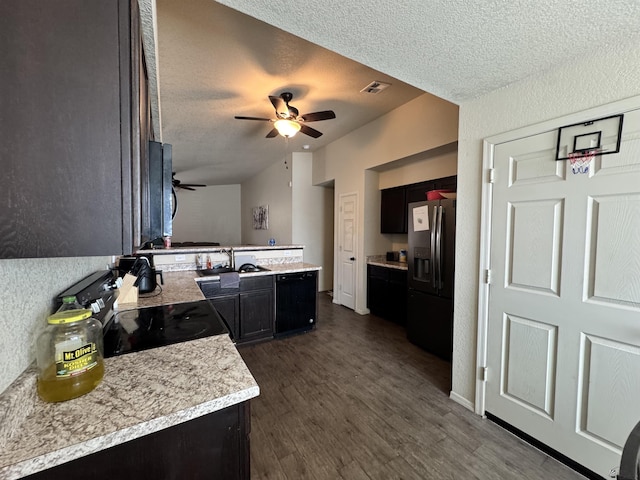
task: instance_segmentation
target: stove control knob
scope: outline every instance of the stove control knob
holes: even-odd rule
[[[101,299],[100,299],[96,301],[95,301],[90,304],[90,308],[92,311],[92,312],[96,314],[99,313],[102,307],[100,305]],[[104,306],[104,304],[102,301],[102,306]]]

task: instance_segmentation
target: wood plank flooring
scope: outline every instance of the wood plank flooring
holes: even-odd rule
[[[346,308],[332,304],[329,295],[319,294],[319,326],[311,333],[239,348],[240,353],[260,386],[261,395],[252,401],[251,466],[253,479],[317,480],[438,479],[525,479],[584,480],[581,476],[487,420],[481,418],[450,400],[450,365],[407,342],[404,328],[371,315],[361,316]]]

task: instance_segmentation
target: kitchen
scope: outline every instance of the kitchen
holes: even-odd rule
[[[638,50],[631,45],[597,52],[587,58],[577,58],[562,66],[478,98],[460,101],[459,133],[453,136],[458,142],[459,239],[456,263],[456,299],[452,396],[472,409],[475,402],[475,374],[476,304],[478,285],[477,265],[480,257],[477,247],[480,224],[479,213],[482,139],[496,133],[637,94]],[[59,291],[59,279],[63,277],[72,281],[103,267],[110,261],[109,257],[81,257],[72,259],[2,260],[2,276],[10,280],[3,299],[3,331],[10,333],[2,336],[2,352],[8,352],[11,346],[18,346],[19,354],[9,356],[3,353],[3,387],[7,386],[31,360],[29,339],[36,333],[34,319],[43,319],[50,307],[49,302]],[[425,127],[411,131],[412,125],[389,132],[387,137],[366,151],[358,151],[345,140],[314,154],[314,170],[320,177],[315,184],[335,178],[335,194],[357,190],[365,206],[359,215],[361,236],[359,246],[360,255],[377,254],[393,248],[393,242],[375,237],[369,238],[363,233],[376,216],[376,207],[367,208],[365,200],[374,197],[377,172],[365,169],[375,165],[375,155],[382,147],[393,149],[388,158],[404,158],[415,152],[428,150],[430,146],[423,143],[416,149],[406,148],[408,136],[422,136],[423,131],[438,129],[438,121],[427,118]],[[422,112],[429,103],[429,95],[412,105],[408,105],[361,133],[366,139],[378,134],[393,119],[401,121]],[[358,273],[359,310],[364,308],[364,266]],[[33,285],[38,285],[38,293],[25,297],[22,291],[33,291]],[[390,71],[400,78],[405,70],[398,66],[398,73]],[[353,138],[353,144],[361,144],[361,138]],[[292,17],[290,26],[293,32],[296,23]],[[422,63],[416,50],[416,65]],[[609,76],[610,71],[617,71],[619,76]],[[590,92],[589,98],[585,98],[584,92]]]

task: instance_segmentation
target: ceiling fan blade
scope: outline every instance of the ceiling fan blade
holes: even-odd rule
[[[276,128],[273,128],[266,136],[266,138],[273,138],[277,136],[279,132],[278,131]]]
[[[180,185],[183,187],[205,187],[208,185],[200,184],[184,184],[184,183]]]
[[[336,118],[335,113],[331,110],[326,110],[328,111],[323,111],[310,113],[302,115],[302,120],[306,122],[310,122],[317,121],[332,119]]]
[[[305,134],[314,138],[318,138],[318,137],[322,136],[322,133],[304,124],[300,124],[301,127],[300,132],[304,133]]]
[[[191,187],[182,185],[178,185],[177,188],[180,188],[192,191],[195,191],[196,189]]]
[[[254,117],[242,116],[236,116],[233,118],[237,119],[246,120],[268,121],[272,121],[271,119],[265,118]]]
[[[281,118],[289,118],[289,109],[287,104],[281,97],[269,96],[269,98],[275,109],[277,116]]]

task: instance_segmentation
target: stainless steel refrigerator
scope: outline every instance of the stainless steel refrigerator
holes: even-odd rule
[[[453,326],[454,260],[455,232],[455,219],[456,199],[443,199],[410,203],[408,210],[408,300],[407,337],[411,342],[432,353],[447,360],[451,360],[452,350]]]

